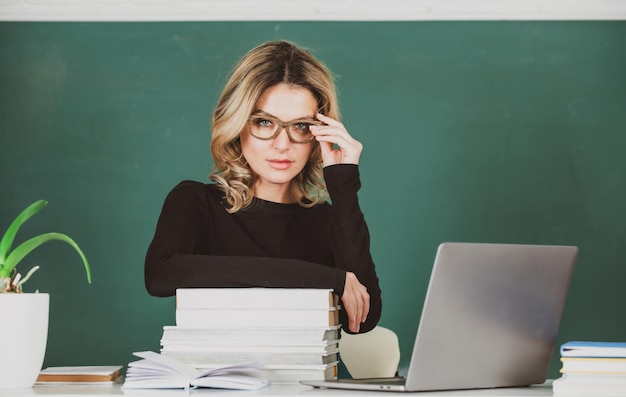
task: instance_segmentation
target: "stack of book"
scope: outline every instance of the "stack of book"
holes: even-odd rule
[[[584,342],[574,341],[562,344],[560,350],[562,366],[561,370],[562,376],[553,382],[553,389],[554,395],[607,396],[626,396],[626,342]]]
[[[340,337],[339,310],[339,298],[330,290],[320,289],[244,288],[177,289],[176,300],[176,326],[164,326],[161,342],[161,353],[200,370],[245,363],[255,363],[260,369],[260,376],[274,383],[296,383],[302,380],[323,380],[337,378],[338,342]]]

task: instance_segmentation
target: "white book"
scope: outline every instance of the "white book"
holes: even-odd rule
[[[558,396],[562,395],[587,397],[592,396],[610,396],[615,397],[622,396],[626,396],[626,380],[617,378],[610,378],[614,375],[600,376],[593,375],[587,378],[571,378],[569,374],[557,379],[552,382],[552,386],[554,395]]]
[[[214,328],[206,328],[171,326],[164,326],[161,343],[175,342],[179,340],[223,343],[228,344],[232,343],[253,344],[297,344],[330,340],[336,340],[340,338],[340,327],[338,326],[320,327],[296,328],[284,328],[268,327],[260,328],[256,327]]]
[[[259,377],[259,368],[249,364],[243,364],[227,366],[223,366],[202,371],[180,362],[172,358],[149,351],[132,353],[143,360],[129,363],[123,388],[127,389],[162,388],[179,388],[186,389],[200,387],[249,390],[255,390],[267,386],[269,381]]]
[[[562,357],[561,360],[562,364],[561,373],[572,373],[621,374],[626,375],[626,358],[597,358],[575,357]]]
[[[247,346],[235,345],[228,346],[222,345],[204,345],[182,344],[170,344],[163,346],[161,350],[163,353],[176,352],[216,353],[229,353],[233,354],[248,353],[306,353],[329,354],[339,347],[336,341],[326,344],[322,344],[315,346],[274,346],[252,345]]]
[[[265,328],[288,327],[325,327],[339,325],[339,308],[311,309],[304,310],[296,309],[196,309],[179,307],[175,309],[176,325],[183,327],[212,328],[229,328],[242,327]]]
[[[207,309],[298,309],[304,310],[313,309],[326,309],[339,305],[339,297],[334,294],[332,289],[273,288],[180,288],[176,290],[176,308]]]
[[[337,376],[337,362],[324,365],[285,365],[265,366],[260,369],[260,376],[272,383],[298,383],[302,380],[322,380],[335,379]],[[204,370],[208,368],[203,367],[195,367],[200,370]]]
[[[162,354],[176,359],[191,366],[203,366],[228,365],[252,362],[256,363],[261,366],[268,365],[312,365],[329,364],[338,361],[338,347],[325,353],[265,353],[261,352],[257,353],[252,352],[236,353],[210,353],[190,352],[186,351],[182,352],[172,352],[162,351]]]
[[[334,344],[338,343],[338,339],[318,341],[313,341],[285,339],[260,339],[234,340],[226,338],[222,339],[214,338],[216,339],[161,339],[161,346],[208,346],[249,346],[266,346],[289,347],[297,348],[298,347],[314,347],[325,346],[329,344]]]
[[[325,380],[336,379],[338,371],[337,368],[337,363],[329,365],[326,369],[285,369],[281,368],[271,369],[262,369],[261,371],[263,379],[266,379],[272,383],[298,383],[303,380]]]

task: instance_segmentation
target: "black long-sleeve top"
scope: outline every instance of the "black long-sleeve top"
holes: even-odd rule
[[[157,224],[155,235],[148,249],[145,264],[145,282],[148,293],[155,296],[174,296],[176,288],[217,287],[332,288],[339,296],[343,294],[346,270],[354,273],[370,294],[370,309],[366,322],[360,326],[360,332],[368,332],[379,322],[382,308],[381,293],[375,268],[370,252],[369,232],[358,202],[357,192],[360,187],[358,166],[342,164],[324,167],[324,177],[332,203],[325,202],[307,209],[297,204],[281,204],[254,198],[250,206],[233,214],[227,212],[224,193],[214,185],[190,181],[181,182],[167,196]],[[344,328],[347,332],[347,317],[342,309],[339,315]]]

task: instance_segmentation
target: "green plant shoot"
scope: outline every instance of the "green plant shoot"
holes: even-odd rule
[[[53,240],[58,240],[66,242],[75,249],[82,259],[86,272],[88,282],[91,283],[91,272],[89,264],[84,254],[75,241],[66,235],[61,233],[46,233],[32,238],[24,242],[11,251],[12,246],[16,235],[22,224],[23,224],[47,205],[47,201],[43,200],[38,200],[30,205],[20,213],[10,225],[0,241],[0,279],[5,278],[10,278],[15,269],[22,259],[36,248],[46,242]]]

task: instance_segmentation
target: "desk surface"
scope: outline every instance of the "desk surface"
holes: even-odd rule
[[[371,392],[328,389],[316,389],[311,387],[298,385],[273,385],[269,387],[254,391],[222,390],[217,389],[171,390],[141,389],[127,390],[121,389],[120,385],[108,386],[74,385],[37,385],[32,388],[26,389],[0,390],[0,397],[44,396],[53,397],[83,397],[117,395],[140,396],[173,397],[193,395],[206,395],[223,397],[248,396],[278,396],[282,397],[295,396],[327,397],[378,396],[394,397],[406,393],[384,392]],[[428,397],[466,396],[471,397],[522,397],[553,396],[552,389],[550,382],[532,387],[455,391],[408,393]]]

